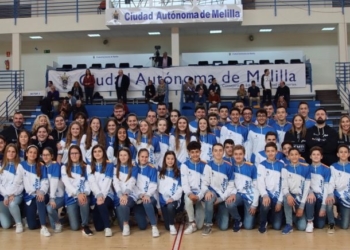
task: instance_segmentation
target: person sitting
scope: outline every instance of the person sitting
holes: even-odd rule
[[[151,102],[152,99],[152,102],[156,94],[156,90],[152,80],[149,79],[148,81],[148,85],[145,88],[145,94],[146,102],[149,103]]]
[[[82,100],[83,98],[83,90],[78,81],[75,81],[73,86],[71,90],[72,94],[76,99],[77,100]],[[73,104],[72,104],[70,105],[75,105]]]
[[[241,84],[238,90],[237,91],[237,100],[242,100],[244,102],[244,106],[247,106],[248,105],[248,101],[247,92],[245,88],[244,89],[244,84]]]
[[[257,105],[260,109],[260,91],[259,87],[256,86],[256,82],[253,80],[252,82],[251,80],[251,85],[248,89],[249,105],[251,108],[252,106],[252,102],[255,101],[257,102]]]
[[[282,96],[283,96],[285,103],[286,101],[287,107],[289,107],[290,95],[290,90],[288,86],[287,87],[284,81],[281,81],[278,88],[277,87],[276,93],[274,98],[276,106],[277,106],[277,102],[279,101],[279,97]]]
[[[62,102],[63,103],[59,104],[58,111],[60,115],[64,117],[64,119],[68,119],[71,111],[71,105],[70,105],[68,97],[65,97]]]
[[[208,91],[209,89],[209,95],[211,90],[220,97],[221,95],[221,89],[217,82],[216,78],[213,78],[212,81],[211,86],[210,84]]]
[[[53,118],[52,106],[52,102],[51,101],[48,97],[44,97],[40,102],[41,108],[41,112],[49,117],[50,119]]]
[[[202,106],[206,107],[206,97],[204,93],[204,90],[202,89],[201,88],[195,98],[196,107],[198,105],[202,105]]]
[[[158,85],[156,94],[153,99],[153,101],[151,98],[150,102],[152,102],[156,104],[158,104],[158,102],[164,102],[166,91],[167,93],[167,86],[165,84],[164,79],[160,79],[159,81],[159,85]]]
[[[276,104],[277,108],[281,107],[285,107],[283,108],[287,109],[287,105],[288,107],[286,100],[285,102],[284,96],[279,96]]]
[[[217,104],[221,102],[220,96],[212,90],[210,90],[209,93],[209,97],[208,99],[210,104]]]
[[[57,91],[54,85],[51,86],[51,90],[52,91],[48,92],[47,97],[52,103],[54,110],[57,110],[58,109],[59,101],[59,91]]]
[[[46,89],[46,93],[48,94],[51,90],[52,85],[53,87],[53,82],[52,81],[48,81]]]
[[[201,88],[204,92],[204,94],[207,98],[208,96],[208,89],[206,85],[205,85],[203,80],[201,79],[200,78],[199,83],[200,84],[196,85],[195,92],[198,93],[199,93],[199,91]]]
[[[88,113],[85,107],[82,103],[81,100],[77,100],[76,105],[72,107],[72,113],[74,118],[76,114],[80,112],[84,113],[88,118]]]
[[[186,84],[184,84],[183,89],[185,97],[185,102],[187,103],[191,101],[192,102],[194,102],[195,96],[195,86],[193,82],[193,78],[191,77],[190,76]]]
[[[75,96],[73,95],[72,91],[69,91],[67,94],[68,98],[67,96],[68,102],[71,106],[74,106],[75,105],[77,100]]]

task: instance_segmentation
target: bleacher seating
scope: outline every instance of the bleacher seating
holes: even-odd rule
[[[239,64],[237,60],[229,60],[228,63],[228,65],[238,65]]]
[[[85,64],[77,64],[76,69],[86,69],[87,67],[87,65]]]
[[[285,60],[283,59],[277,59],[273,62],[276,64],[286,64]]]
[[[290,62],[292,64],[298,64],[303,62],[299,59],[291,59]]]
[[[143,68],[143,65],[133,65],[133,68]]]
[[[93,69],[101,69],[102,68],[102,64],[99,64],[95,63],[97,64],[92,64],[90,68]]]
[[[223,65],[223,61],[213,61],[212,65],[216,66],[219,65]]]
[[[116,64],[114,63],[106,63],[105,68],[116,68]]]
[[[129,68],[130,67],[129,63],[119,63],[119,68]]]
[[[207,61],[198,61],[198,65],[200,66],[204,66],[209,65],[209,62]]]
[[[270,61],[266,59],[262,59],[264,60],[259,60],[259,64],[270,64]]]
[[[61,67],[64,68],[62,69],[69,70],[73,69],[73,66],[70,64],[65,64]]]

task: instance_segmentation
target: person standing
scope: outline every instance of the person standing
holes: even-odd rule
[[[164,52],[163,55],[163,57],[158,57],[158,67],[160,68],[164,68],[171,67],[172,65],[172,58],[168,56],[167,52]]]
[[[85,75],[83,79],[83,82],[85,93],[86,104],[89,104],[89,100],[91,105],[93,104],[93,96],[95,81],[94,75],[92,75],[90,70],[88,69],[86,69],[86,71]]]
[[[268,103],[269,102],[271,102],[272,94],[271,89],[272,91],[272,86],[270,76],[270,71],[267,69],[264,70],[264,75],[262,75],[261,80],[261,85],[263,89],[263,101],[261,102],[265,103],[267,98]]]
[[[130,85],[130,78],[126,75],[124,75],[123,70],[120,69],[118,72],[118,76],[114,79],[116,79],[115,83],[116,87],[116,92],[118,100],[120,100],[122,99],[125,104],[127,100],[127,92]]]

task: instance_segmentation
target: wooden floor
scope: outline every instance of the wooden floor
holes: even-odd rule
[[[350,249],[349,242],[349,230],[342,230],[336,229],[336,233],[332,235],[327,234],[326,229],[322,230],[315,230],[314,233],[308,233],[295,231],[288,235],[282,235],[280,231],[269,230],[266,234],[260,234],[256,229],[251,231],[242,230],[238,233],[234,233],[230,230],[223,232],[214,227],[212,234],[208,236],[202,236],[200,230],[191,235],[178,235],[179,248],[174,247],[174,242],[177,236],[172,236],[161,227],[159,227],[161,235],[159,238],[152,238],[150,229],[144,231],[140,231],[135,227],[131,227],[131,235],[128,237],[122,237],[121,232],[117,226],[112,227],[114,237],[106,238],[102,232],[95,233],[94,236],[87,237],[82,235],[80,231],[74,232],[69,230],[69,228],[64,228],[63,232],[58,234],[54,234],[50,237],[41,236],[39,230],[32,231],[27,229],[21,234],[16,234],[14,229],[10,229],[6,230],[0,229],[0,243],[1,249],[24,249],[22,250],[47,249],[71,250],[82,249],[86,250],[93,249],[101,250],[104,249],[153,249],[162,250],[166,249],[203,250],[234,249],[252,249],[256,250],[265,249],[287,250],[312,249],[318,250],[331,249]]]

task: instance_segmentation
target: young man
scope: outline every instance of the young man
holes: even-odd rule
[[[319,147],[313,147],[310,151],[310,157],[312,161],[310,166],[311,172],[311,179],[310,190],[305,207],[306,216],[308,223],[305,231],[312,234],[314,226],[321,229],[324,228],[326,221],[326,211],[331,211],[333,214],[332,205],[326,205],[326,200],[329,194],[328,190],[331,172],[329,167],[321,163],[322,155],[322,149]],[[329,226],[334,228],[334,221],[332,225]]]
[[[234,107],[239,109],[240,113],[241,115],[244,108],[245,107],[244,102],[243,100],[238,100],[234,103]]]
[[[234,160],[233,153],[233,149],[235,145],[233,140],[231,139],[226,139],[224,143],[224,148],[225,154],[223,159],[228,162],[232,164],[230,165],[233,165],[235,161]]]
[[[229,115],[229,108],[227,106],[223,105],[221,107],[220,105],[219,112],[219,121],[218,126],[222,127],[222,126],[226,125],[229,121],[228,117]]]
[[[167,107],[165,103],[159,102],[157,105],[157,119],[161,118],[166,119],[167,123],[167,127],[166,132],[168,135],[171,128],[172,124],[171,123],[170,116],[168,116],[168,111]]]
[[[286,219],[286,224],[283,230],[282,229],[282,234],[288,234],[293,232],[293,220],[296,224],[297,230],[301,231],[305,231],[306,227],[306,219],[304,211],[305,205],[310,189],[310,181],[311,175],[309,165],[299,162],[300,154],[297,148],[290,148],[288,156],[290,163],[282,169],[282,190],[284,198],[284,211]]]
[[[272,94],[271,89],[272,91],[272,86],[270,77],[270,73],[269,69],[265,69],[264,72],[264,73],[261,78],[261,86],[263,90],[263,103],[265,103],[265,101],[271,102],[272,98]]]
[[[266,104],[265,102],[263,107],[267,112],[267,123],[270,127],[271,126],[277,121],[275,121],[274,112],[274,108],[272,103],[271,102],[267,102]]]
[[[261,151],[264,150],[265,144],[265,135],[269,132],[271,131],[277,134],[276,130],[270,126],[266,125],[267,119],[267,111],[263,109],[259,109],[256,114],[257,121],[257,125],[253,127],[249,130],[246,145],[246,150],[247,152],[246,159],[251,159],[251,155],[254,153],[257,154]]]
[[[241,124],[247,128],[248,130],[249,131],[252,126],[255,126],[255,122],[254,124],[252,117],[253,117],[253,112],[252,108],[248,107],[245,107],[242,111],[242,115],[243,121],[241,121]]]
[[[191,141],[187,146],[187,148],[190,159],[184,162],[181,166],[181,182],[184,194],[185,205],[185,209],[188,215],[189,222],[188,226],[184,232],[184,234],[190,234],[194,232],[203,227],[204,219],[204,207],[202,203],[202,200],[205,194],[208,190],[208,183],[203,183],[203,176],[208,176],[210,171],[210,167],[206,163],[202,162],[200,158],[201,150],[201,144],[195,141]]]
[[[257,102],[257,106],[261,107],[260,106],[260,91],[259,87],[256,86],[256,82],[253,80],[252,82],[251,80],[251,85],[248,89],[249,104],[251,108],[252,106],[252,102],[255,101]]]
[[[316,123],[316,121],[308,117],[309,113],[309,107],[307,102],[300,102],[298,108],[298,114],[299,114],[303,117],[305,121],[305,125],[307,129],[314,126]]]
[[[249,230],[253,229],[256,210],[257,210],[259,199],[259,193],[257,187],[257,171],[256,167],[252,164],[244,161],[245,149],[242,145],[238,145],[234,147],[234,158],[235,162],[233,166],[235,176],[234,181],[236,189],[236,196],[234,202],[232,203],[233,211],[233,216],[234,221],[233,230],[235,232],[239,232],[242,225],[242,219],[238,211],[239,206],[244,206],[244,212],[243,225],[245,229]]]
[[[220,230],[227,230],[229,222],[229,214],[233,215],[233,211],[232,204],[234,201],[236,196],[235,194],[234,177],[233,168],[231,164],[223,160],[224,148],[222,144],[217,143],[213,145],[213,160],[208,162],[208,166],[210,167],[209,176],[204,176],[205,182],[209,182],[209,191],[205,195],[205,223],[202,231],[202,235],[206,235],[210,234],[212,230],[214,209],[214,205],[218,205],[218,209],[217,216],[218,226]]]
[[[209,107],[208,114],[212,113],[216,113],[214,114],[219,115],[219,110],[217,105],[215,104],[211,104]]]
[[[64,138],[66,138],[66,134],[67,134],[68,127],[66,124],[64,117],[60,115],[57,115],[55,118],[54,123],[55,127],[52,131],[50,135],[52,136],[54,140],[58,143]]]
[[[216,113],[209,113],[208,118],[209,125],[212,133],[215,134],[217,141],[220,141],[220,127],[216,126],[218,125],[218,118]]]
[[[272,126],[277,132],[278,136],[278,141],[283,143],[285,135],[292,127],[292,124],[286,120],[287,116],[287,110],[283,107],[279,107],[276,109],[276,113],[275,117],[277,118],[276,121]]]
[[[289,141],[284,141],[281,146],[282,150],[282,158],[280,160],[285,166],[291,163],[288,157],[289,151],[290,149],[294,147],[293,143]],[[304,163],[306,163],[305,159],[302,157],[300,157],[299,160],[299,162]]]
[[[234,141],[235,145],[242,145],[246,142],[248,133],[248,129],[240,124],[240,110],[237,108],[232,108],[230,112],[231,123],[229,123],[225,125],[221,128],[220,137],[220,142],[223,143],[227,139],[231,139]]]
[[[154,110],[150,110],[147,112],[146,121],[148,121],[151,127],[152,127],[152,131],[155,132],[157,131],[157,115],[155,111]]]
[[[282,225],[283,217],[282,205],[283,203],[283,196],[281,188],[281,171],[284,165],[276,159],[277,152],[277,145],[273,142],[268,142],[265,146],[265,153],[267,158],[259,164],[257,166],[257,178],[258,188],[260,195],[260,219],[259,232],[264,234],[267,230],[267,225],[268,221],[272,221],[272,228],[275,230],[280,230]]]
[[[113,115],[112,113],[111,117],[114,117],[117,121],[118,126],[122,126],[127,128],[127,124],[125,116],[125,112],[124,105],[120,103],[118,103],[114,106]]]
[[[350,165],[348,159],[350,155],[348,146],[343,144],[338,146],[337,155],[339,157],[339,161],[332,164],[330,168],[331,172],[331,176],[328,191],[329,195],[325,203],[331,206],[336,205],[339,214],[337,218],[334,218],[333,211],[327,211],[328,220],[329,226],[328,233],[334,233],[334,223],[342,229],[348,229],[349,225],[350,211],[349,190],[350,176]]]
[[[194,117],[195,115],[195,120],[191,121],[189,124],[190,131],[193,133],[196,133],[197,131],[198,125],[198,121],[200,118],[204,118],[206,114],[205,115],[205,110],[204,106],[200,106],[200,105],[196,107],[195,110]]]
[[[265,144],[265,149],[261,151],[256,154],[253,153],[251,157],[251,162],[257,166],[262,162],[267,159],[266,150],[266,146]],[[275,143],[277,146],[277,134],[271,131],[265,135],[265,143],[267,144],[271,142]],[[284,156],[282,152],[278,151],[277,151],[275,156],[277,160],[281,160],[283,157]]]

